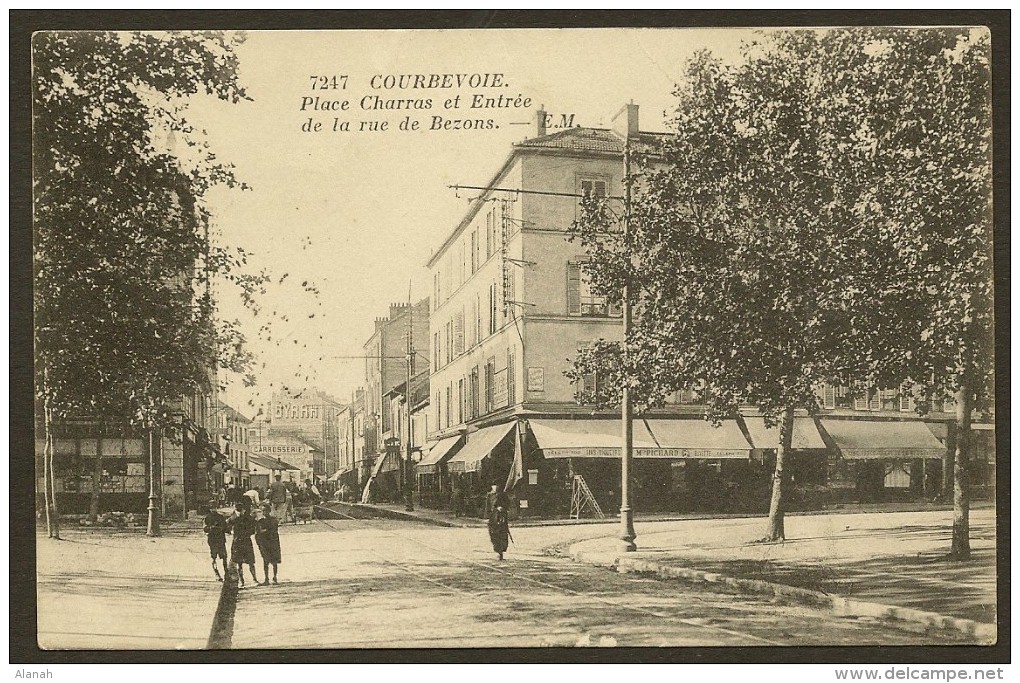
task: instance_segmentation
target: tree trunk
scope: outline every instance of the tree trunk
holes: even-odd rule
[[[785,506],[785,496],[788,478],[785,468],[785,461],[791,448],[794,411],[793,407],[787,407],[782,414],[780,424],[780,440],[777,452],[768,522],[767,534],[763,540],[771,542],[785,540],[784,510]]]
[[[54,538],[57,534],[54,520],[55,516],[51,482],[52,476],[51,462],[53,450],[53,439],[48,398],[44,405],[44,428],[45,442],[43,458],[44,500],[46,521],[48,537]]]
[[[972,398],[967,386],[962,386],[956,394],[956,419],[957,423],[953,491],[953,505],[954,503],[951,558],[963,560],[970,558],[969,527],[969,485],[968,476],[971,436]]]
[[[99,514],[100,491],[103,468],[103,462],[102,445],[103,439],[102,435],[104,431],[100,425],[99,433],[96,440],[96,454],[92,479],[93,483],[88,516],[89,521],[96,524]]]
[[[941,503],[950,500],[953,496],[955,475],[955,457],[957,445],[957,441],[958,423],[954,421],[947,424],[946,454],[943,461],[943,475],[941,492],[938,497]]]
[[[44,457],[46,478],[46,488],[49,495],[49,517],[50,523],[49,536],[55,539],[60,540],[59,508],[57,500],[55,483],[54,450],[52,427],[52,408],[47,404],[45,415],[47,440],[46,453]]]

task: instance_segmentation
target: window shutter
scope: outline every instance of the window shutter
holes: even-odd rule
[[[574,262],[567,262],[567,311],[568,315],[580,315],[581,311],[580,298],[581,273],[579,264]]]
[[[455,333],[454,351],[456,355],[464,354],[464,313],[463,309],[455,316]]]
[[[909,389],[909,385],[905,384],[900,388],[899,401],[899,409],[903,412],[910,412],[914,407],[912,398],[908,393]]]
[[[827,384],[823,386],[823,407],[827,409],[831,409],[835,408],[836,390],[834,386]]]

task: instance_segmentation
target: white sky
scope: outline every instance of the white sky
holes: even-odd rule
[[[485,185],[506,157],[513,142],[535,135],[535,113],[541,104],[552,114],[574,113],[576,125],[609,127],[611,117],[630,99],[639,104],[642,130],[665,130],[662,113],[673,105],[672,90],[686,57],[703,47],[726,59],[736,58],[739,41],[752,37],[749,31],[726,29],[557,29],[537,30],[251,32],[239,51],[241,81],[254,101],[233,105],[205,98],[192,103],[190,121],[208,132],[207,139],[219,159],[235,164],[238,178],[252,187],[252,191],[215,189],[207,200],[223,242],[255,251],[254,267],[267,268],[273,280],[263,302],[266,312],[258,320],[245,317],[235,294],[221,288],[222,314],[242,318],[251,347],[259,356],[259,392],[244,390],[236,380],[223,398],[250,415],[278,387],[318,386],[345,401],[361,382],[363,361],[335,357],[361,354],[376,317],[386,316],[390,302],[407,301],[409,282],[415,301],[429,294],[426,260],[461,219],[474,193],[447,189],[449,184]],[[368,80],[375,74],[477,73],[504,73],[503,95],[531,97],[530,108],[479,113],[475,110],[443,111],[443,100],[460,93],[463,101],[476,90],[371,90]],[[385,98],[430,97],[434,110],[413,113],[427,127],[434,115],[495,117],[498,130],[403,132],[394,129],[406,112],[366,113],[359,108],[360,98],[373,93]],[[300,112],[302,97],[317,95],[330,99],[351,99],[351,111],[336,115],[355,121],[372,117],[391,121],[387,132],[304,133],[300,127],[310,114]],[[349,75],[347,91],[312,91],[311,75]],[[272,341],[259,338],[258,327],[270,321]],[[305,280],[320,290],[317,296],[301,288]],[[335,114],[318,114],[328,128]]]

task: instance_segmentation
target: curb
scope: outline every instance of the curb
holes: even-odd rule
[[[763,594],[786,598],[809,606],[832,610],[837,616],[852,617],[867,617],[885,621],[901,621],[920,626],[927,630],[941,630],[968,637],[983,645],[995,645],[997,633],[996,625],[914,609],[846,598],[808,589],[756,579],[739,578],[690,568],[670,566],[638,557],[625,557],[609,553],[587,552],[581,548],[590,541],[572,545],[569,550],[571,560],[612,569],[620,573],[654,574],[659,578],[726,585],[743,593]]]

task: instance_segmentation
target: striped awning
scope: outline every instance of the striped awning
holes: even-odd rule
[[[432,473],[438,471],[439,467],[451,457],[452,457],[462,440],[462,436],[458,435],[438,441],[431,446],[427,454],[416,466],[418,473]]]
[[[812,449],[825,450],[826,446],[819,433],[813,417],[794,417],[792,440],[792,449]],[[779,443],[779,426],[767,430],[763,417],[743,417],[755,449],[778,449]]]
[[[834,419],[822,419],[822,426],[835,443],[843,458],[855,460],[914,459],[941,458],[945,452],[945,447],[933,434],[925,423],[917,421],[838,420]]]
[[[459,452],[448,460],[448,467],[451,472],[473,472],[479,470],[483,461],[510,433],[516,426],[516,422],[510,422],[505,424],[483,428],[468,435],[466,442]]]

